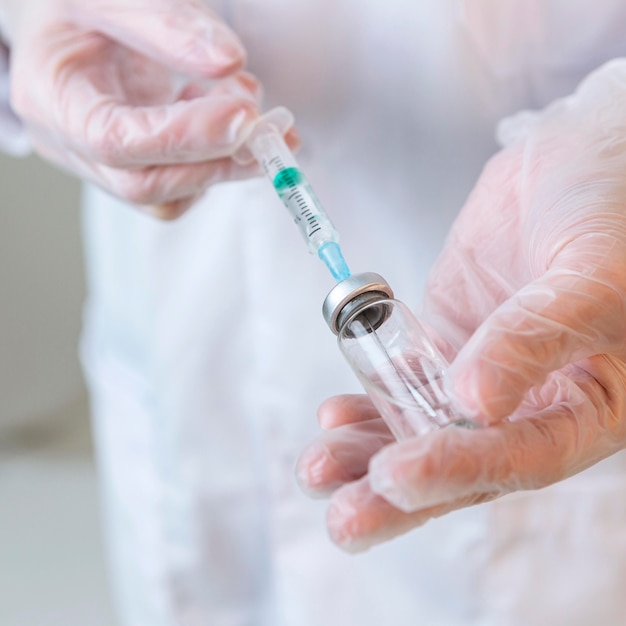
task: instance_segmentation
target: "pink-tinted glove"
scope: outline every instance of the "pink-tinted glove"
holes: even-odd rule
[[[256,78],[240,71],[245,62],[245,52],[237,36],[198,0],[4,0],[4,29],[11,45],[12,106],[27,127],[37,152],[54,163],[128,201],[141,205],[160,218],[172,218],[182,213],[210,184],[245,177],[258,173],[256,167],[240,167],[229,158],[251,122],[257,117],[260,89]]]
[[[342,397],[329,400],[320,408],[320,422],[328,431],[304,452],[297,468],[302,487],[316,495],[335,490],[327,517],[331,537],[346,550],[361,550],[420,525],[434,517],[517,490],[537,489],[567,478],[626,447],[626,60],[612,62],[588,78],[574,96],[558,102],[539,115],[526,114],[507,122],[501,130],[511,143],[489,163],[456,223],[429,281],[424,318],[458,353],[449,371],[449,391],[459,413],[489,427],[473,430],[451,427],[396,444],[366,397]]]

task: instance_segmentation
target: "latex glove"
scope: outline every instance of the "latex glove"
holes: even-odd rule
[[[5,30],[11,45],[12,106],[27,127],[38,154],[126,200],[141,205],[158,205],[146,209],[162,218],[176,217],[213,183],[246,177],[257,173],[257,167],[239,167],[229,157],[252,121],[257,117],[260,88],[257,79],[240,71],[245,61],[245,50],[235,34],[198,0],[4,0]]]
[[[330,430],[304,452],[298,466],[298,478],[306,490],[318,495],[335,489],[328,514],[328,528],[335,542],[349,550],[359,550],[418,526],[437,516],[517,490],[538,489],[571,476],[626,446],[626,61],[612,62],[586,80],[575,95],[552,106],[541,115],[523,116],[505,126],[514,143],[491,160],[454,226],[429,281],[424,318],[459,351],[449,371],[449,392],[459,413],[489,427],[475,430],[451,427],[396,444],[366,398],[345,397],[330,400],[319,410],[322,426]]]

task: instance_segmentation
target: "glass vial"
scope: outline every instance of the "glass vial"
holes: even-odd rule
[[[425,331],[406,305],[394,299],[392,289],[382,277],[374,273],[365,273],[352,276],[338,283],[328,295],[323,306],[323,314],[332,331],[337,335],[339,347],[377,409],[397,439],[412,437],[452,424],[470,426],[468,422],[455,417],[443,388],[443,379],[448,363],[428,337]]]

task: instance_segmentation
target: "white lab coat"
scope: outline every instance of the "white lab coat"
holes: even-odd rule
[[[542,626],[626,625],[626,460],[621,454],[575,478],[541,492],[519,494],[448,516],[361,556],[347,556],[330,543],[324,527],[324,503],[311,501],[297,489],[292,471],[299,451],[317,434],[316,407],[327,395],[359,390],[321,317],[320,306],[333,281],[319,261],[308,255],[303,242],[266,180],[214,186],[196,208],[175,223],[158,223],[91,188],[86,193],[85,230],[90,290],[83,353],[91,389],[114,587],[125,626]],[[428,270],[485,160],[496,150],[492,134],[497,119],[521,107],[542,105],[571,90],[586,73],[613,56],[626,53],[626,8],[623,1],[550,0],[221,0],[213,4],[240,35],[249,50],[250,67],[264,82],[268,106],[283,104],[295,111],[304,142],[300,160],[342,235],[343,249],[354,271],[376,271],[388,278],[400,298],[417,308]]]

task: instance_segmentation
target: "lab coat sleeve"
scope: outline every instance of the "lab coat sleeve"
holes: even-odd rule
[[[28,134],[21,121],[12,109],[10,103],[10,66],[9,61],[10,55],[10,51],[7,45],[0,40],[0,150],[14,156],[23,156],[27,154],[31,151],[31,143]]]

